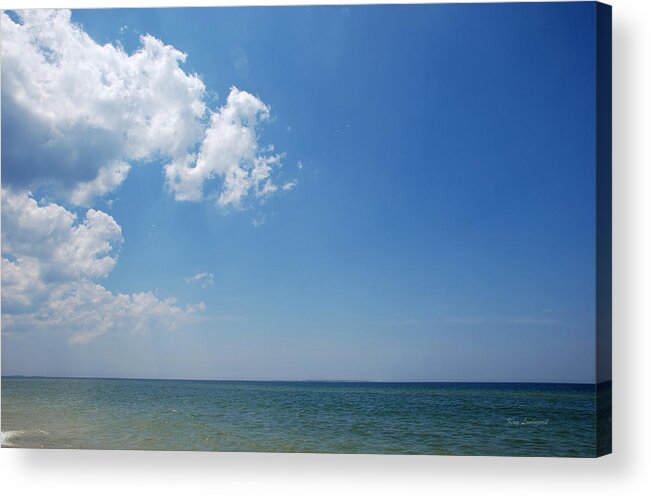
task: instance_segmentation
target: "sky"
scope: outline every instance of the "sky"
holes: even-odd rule
[[[595,20],[594,3],[532,4],[105,10],[4,12],[2,19],[2,374],[168,378],[295,380],[595,382]]]

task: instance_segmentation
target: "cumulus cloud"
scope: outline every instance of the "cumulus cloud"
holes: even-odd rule
[[[113,191],[126,179],[131,165],[156,159],[166,161],[165,173],[168,185],[177,200],[194,201],[215,197],[219,206],[239,206],[249,194],[261,199],[279,190],[271,179],[283,157],[258,144],[258,127],[270,117],[270,108],[256,96],[233,87],[224,106],[213,112],[207,110],[205,85],[198,75],[185,73],[181,66],[188,55],[150,35],[140,36],[140,49],[129,55],[118,45],[97,43],[78,25],[71,21],[70,10],[30,10],[17,12],[14,20],[8,13],[2,14],[2,120],[2,143],[3,181],[17,188],[30,189],[47,188],[75,205],[91,206],[94,200]],[[214,178],[222,180],[221,186],[211,193],[203,191],[207,182]]]
[[[16,22],[6,13],[2,14],[2,141],[3,182],[16,187],[31,188],[48,187],[75,204],[89,206],[94,198],[112,191],[124,181],[129,170],[129,162],[181,156],[201,138],[206,107],[204,101],[205,86],[197,75],[185,73],[179,65],[187,59],[185,54],[149,35],[142,36],[140,49],[130,55],[113,44],[99,45],[71,20],[69,10],[31,10],[17,12]]]
[[[30,267],[37,267],[39,278],[47,283],[67,279],[104,277],[113,269],[117,261],[113,251],[122,241],[121,228],[112,217],[103,212],[92,209],[88,210],[82,222],[77,222],[75,214],[56,204],[39,205],[30,195],[22,193],[13,193],[3,189],[2,194],[2,253],[11,254],[19,264],[25,263]]]
[[[86,343],[112,330],[144,331],[148,329],[175,329],[202,309],[202,305],[179,307],[173,299],[160,300],[148,291],[131,295],[115,294],[92,280],[107,276],[117,263],[116,251],[122,242],[121,228],[112,217],[101,211],[89,209],[81,221],[75,214],[56,204],[39,204],[29,193],[15,193],[3,188],[2,194],[2,330],[9,333],[29,331],[57,331],[68,334],[71,343]]]
[[[86,344],[111,331],[118,330],[140,333],[152,330],[175,330],[187,322],[197,311],[203,310],[203,304],[182,308],[178,306],[173,298],[162,300],[157,298],[150,292],[143,292],[132,294],[114,294],[99,284],[85,280],[54,285],[50,290],[45,301],[35,312],[4,314],[2,318],[3,329],[16,333],[28,331],[44,332],[61,331],[67,333],[71,344]]]
[[[232,86],[226,104],[213,113],[197,154],[187,155],[167,165],[165,171],[169,188],[174,194],[177,200],[194,201],[201,200],[207,196],[216,196],[218,205],[222,207],[231,206],[240,206],[243,200],[251,194],[259,198],[267,197],[278,190],[272,179],[274,172],[279,168],[283,155],[270,153],[274,147],[261,147],[258,141],[258,128],[261,123],[269,119],[270,109],[260,99],[251,94]],[[222,187],[215,192],[204,192],[204,186],[212,178],[222,179]]]
[[[130,169],[130,165],[124,162],[118,161],[110,165],[101,167],[97,173],[97,177],[93,180],[80,182],[74,187],[70,193],[70,200],[77,205],[90,205],[95,197],[101,196],[108,192],[112,191],[124,181]]]
[[[199,284],[203,288],[207,288],[213,285],[214,281],[214,277],[212,273],[205,271],[196,274],[192,276],[185,278],[186,283],[194,283]]]
[[[140,48],[127,54],[119,44],[97,44],[72,18],[69,10],[28,10],[1,14],[2,210],[2,326],[5,333],[40,330],[67,332],[71,343],[85,343],[113,330],[141,331],[152,328],[173,329],[193,318],[203,305],[181,307],[172,299],[160,299],[150,292],[123,294],[113,292],[98,283],[117,265],[117,253],[123,241],[121,228],[112,216],[92,208],[97,198],[110,195],[126,180],[131,168],[143,162],[159,161],[165,165],[164,172],[169,191],[180,201],[214,200],[219,207],[241,206],[248,198],[262,201],[274,193],[293,190],[296,180],[277,182],[283,156],[260,142],[260,127],[270,120],[270,108],[259,97],[232,87],[224,105],[216,110],[208,109],[205,86],[200,77],[182,69],[186,54],[148,34],[140,37]],[[212,273],[195,274],[200,285],[212,285]],[[37,201],[29,191],[45,194],[59,203]]]

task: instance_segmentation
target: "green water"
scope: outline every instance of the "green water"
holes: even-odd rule
[[[217,382],[213,381],[18,378],[4,377],[2,381],[2,419],[3,446],[57,448],[359,453],[554,456],[593,457],[596,451],[595,385],[452,383]]]

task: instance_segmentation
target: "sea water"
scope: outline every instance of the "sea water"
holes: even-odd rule
[[[595,385],[578,384],[470,383],[259,382],[168,380],[36,378],[3,377],[2,382],[2,446],[52,448],[301,452],[411,454],[558,456],[592,457],[596,453]]]

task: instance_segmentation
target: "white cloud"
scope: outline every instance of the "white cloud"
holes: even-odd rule
[[[40,274],[40,267],[38,259],[30,258],[25,258],[19,262],[11,261],[5,257],[3,251],[1,280],[2,282],[2,302],[3,332],[7,331],[7,327],[4,324],[4,319],[9,313],[18,312],[35,309],[35,304],[46,294],[48,287],[41,279]]]
[[[293,189],[297,181],[276,182],[284,154],[275,154],[273,145],[261,146],[259,139],[260,126],[270,119],[270,108],[256,96],[233,87],[224,106],[211,113],[206,104],[209,94],[200,78],[181,69],[187,55],[149,35],[140,36],[140,48],[128,55],[119,44],[97,44],[80,26],[72,22],[70,11],[31,10],[1,15],[2,52],[1,106],[2,114],[2,321],[4,333],[44,330],[67,333],[72,343],[85,343],[113,330],[142,331],[151,328],[176,328],[202,310],[202,305],[181,307],[172,299],[161,300],[148,291],[129,295],[111,292],[96,281],[108,275],[117,263],[117,252],[123,241],[120,225],[108,214],[91,208],[78,215],[55,202],[37,202],[28,190],[43,192],[76,206],[91,207],[96,199],[116,191],[137,163],[159,160],[169,163],[164,170],[169,188],[177,200],[215,199],[219,207],[240,206],[248,197],[262,201],[272,194]],[[206,286],[213,283],[213,275],[206,272],[197,282]]]
[[[71,21],[70,10],[37,10],[17,11],[17,22],[7,13],[2,13],[2,117],[5,124],[2,129],[3,183],[22,189],[46,188],[75,205],[91,206],[95,198],[110,194],[125,180],[132,164],[159,158],[168,162],[165,172],[169,188],[177,200],[196,201],[216,197],[219,207],[238,206],[251,193],[260,200],[278,191],[272,177],[280,166],[282,154],[272,155],[273,147],[260,147],[257,128],[270,117],[270,108],[256,96],[233,87],[224,106],[207,115],[207,92],[199,75],[185,73],[181,67],[187,55],[150,35],[140,36],[141,47],[132,54],[126,53],[119,44],[97,44],[82,28]],[[203,192],[207,182],[214,178],[221,180],[222,185],[212,192]],[[196,154],[189,152],[199,147]]]
[[[251,219],[251,223],[254,227],[258,227],[263,225],[265,223],[266,219],[266,215],[264,213],[260,213]]]
[[[172,299],[160,300],[148,291],[131,295],[115,294],[91,280],[107,276],[117,262],[116,250],[122,242],[121,228],[109,214],[92,209],[87,211],[82,221],[78,221],[75,214],[56,204],[39,204],[27,193],[17,193],[2,189],[2,332],[46,331],[66,333],[72,343],[86,343],[112,330],[144,331],[148,329],[174,329],[202,309],[202,305],[180,308]]]
[[[67,10],[37,10],[17,12],[19,22],[14,22],[8,14],[2,14],[2,63],[3,165],[3,182],[22,188],[48,187],[78,205],[90,205],[93,198],[113,191],[128,175],[128,162],[182,156],[202,136],[205,86],[198,76],[185,73],[179,66],[186,58],[185,54],[149,35],[141,36],[141,48],[129,56],[118,46],[97,44],[77,25],[73,23]]]
[[[216,196],[218,205],[222,207],[231,206],[240,206],[243,200],[252,192],[257,198],[263,198],[277,191],[278,187],[273,183],[273,174],[280,166],[282,154],[266,154],[274,147],[262,148],[258,142],[257,128],[260,124],[269,119],[270,111],[268,106],[251,94],[232,87],[225,105],[212,113],[209,126],[206,131],[197,154],[187,155],[172,162],[165,168],[168,185],[177,200],[198,201],[208,196]],[[206,182],[215,177],[222,179],[222,185],[218,192],[205,192],[204,187]]]
[[[282,186],[282,190],[286,192],[290,191],[296,187],[298,183],[298,180],[293,180],[291,181],[285,182]]]
[[[214,277],[212,273],[206,271],[200,272],[190,277],[185,278],[186,283],[195,283],[199,284],[202,288],[206,288],[213,285],[214,281]]]
[[[25,313],[3,314],[2,320],[3,330],[20,333],[28,331],[45,332],[67,332],[70,344],[86,344],[111,331],[126,331],[132,333],[140,333],[152,330],[176,330],[193,316],[195,312],[203,310],[203,304],[182,308],[177,306],[174,299],[160,300],[148,291],[134,294],[115,294],[98,284],[86,280],[82,280],[53,286],[46,299],[35,312]]]
[[[78,183],[70,193],[70,200],[77,205],[90,205],[95,197],[101,196],[108,192],[112,191],[124,181],[130,169],[130,165],[124,162],[118,161],[109,165],[101,167],[96,178],[92,181],[82,182]]]
[[[117,261],[113,251],[122,241],[121,228],[112,217],[103,212],[92,209],[88,210],[82,222],[77,222],[76,215],[57,204],[40,205],[30,196],[23,193],[13,193],[3,188],[2,193],[2,253],[10,254],[17,260],[18,264],[36,268],[40,279],[46,282],[59,281],[66,279],[104,277],[113,269]]]

